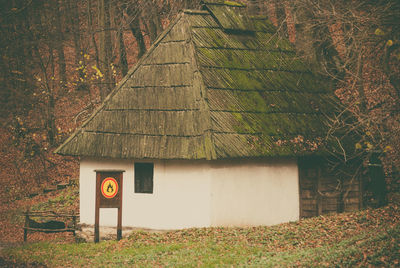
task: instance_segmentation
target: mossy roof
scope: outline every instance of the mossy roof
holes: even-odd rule
[[[323,78],[315,74],[297,55],[289,41],[278,36],[274,27],[266,18],[251,18],[246,15],[244,6],[236,1],[205,1],[203,11],[183,11],[161,35],[138,63],[117,86],[104,102],[82,126],[55,151],[63,155],[115,158],[144,159],[217,159],[279,156],[296,156],[320,152],[327,129],[325,122],[328,115],[333,112],[336,100]]]

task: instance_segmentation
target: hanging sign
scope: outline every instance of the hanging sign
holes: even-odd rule
[[[118,191],[118,185],[117,181],[113,178],[112,177],[108,177],[104,179],[101,184],[101,192],[104,197],[109,199],[114,197],[117,195]]]

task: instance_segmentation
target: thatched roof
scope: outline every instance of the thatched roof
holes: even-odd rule
[[[66,155],[115,158],[150,159],[213,159],[304,155],[316,149],[316,143],[326,134],[325,113],[332,112],[333,94],[327,90],[325,81],[311,72],[307,65],[298,58],[292,46],[287,40],[279,38],[273,25],[266,18],[250,18],[246,16],[244,6],[230,1],[207,1],[202,11],[183,11],[161,35],[150,49],[107,98],[98,110],[68,139],[57,149],[57,153]]]

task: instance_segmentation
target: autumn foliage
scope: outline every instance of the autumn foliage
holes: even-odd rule
[[[3,1],[0,18],[1,30],[0,51],[2,59],[0,63],[1,103],[0,147],[2,154],[0,161],[1,200],[12,200],[38,192],[57,183],[77,178],[77,159],[56,156],[51,152],[85,120],[117,83],[145,52],[181,8],[199,8],[199,1],[143,0],[123,1],[98,0],[78,1],[74,0],[46,1]],[[398,191],[399,185],[398,171],[400,166],[399,103],[400,95],[399,66],[400,56],[398,15],[400,10],[398,1],[320,1],[313,0],[275,1],[247,0],[249,12],[255,15],[267,16],[275,25],[281,38],[288,38],[298,50],[298,55],[306,61],[316,63],[314,69],[320,72],[333,82],[332,89],[342,101],[344,111],[336,118],[332,118],[332,134],[336,129],[356,139],[336,157],[344,162],[354,159],[360,160],[362,168],[356,169],[367,182],[371,180],[368,170],[368,164],[373,153],[384,163],[387,189],[392,192]],[[348,122],[349,115],[355,119]]]

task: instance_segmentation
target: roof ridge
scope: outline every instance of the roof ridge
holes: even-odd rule
[[[200,112],[208,113],[205,117],[207,121],[205,122],[206,126],[204,129],[204,148],[207,160],[217,159],[216,149],[215,144],[213,141],[211,117],[210,106],[206,99],[206,85],[204,81],[203,75],[200,70],[200,66],[198,60],[197,51],[193,39],[192,31],[189,31],[189,38],[190,42],[189,43],[191,47],[194,54],[193,61],[193,65],[195,66],[196,70],[194,74],[194,81],[199,81],[200,92],[201,100],[202,105],[200,105]],[[193,87],[196,85],[193,81]],[[209,12],[206,13],[209,14]],[[189,22],[191,25],[190,21]]]

